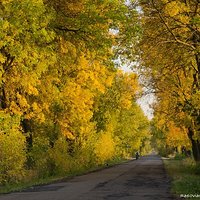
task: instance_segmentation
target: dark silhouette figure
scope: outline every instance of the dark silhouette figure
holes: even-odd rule
[[[139,152],[136,152],[135,157],[136,155],[136,160],[140,159],[139,158]]]

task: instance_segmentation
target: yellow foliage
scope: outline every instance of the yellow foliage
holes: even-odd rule
[[[114,141],[112,137],[109,133],[102,133],[100,137],[95,146],[95,152],[97,160],[97,163],[101,164],[105,162],[105,161],[110,159],[114,156],[115,150],[115,145]]]
[[[25,97],[24,97],[18,93],[17,92],[17,96],[20,107],[25,110],[26,109],[30,107]]]
[[[26,118],[24,119],[30,119],[34,117],[35,116],[34,112],[29,112],[27,115],[26,113],[24,117]]]
[[[41,111],[37,116],[36,114],[36,119],[41,123],[45,122],[45,116]]]
[[[39,112],[38,111],[40,112],[40,108],[39,108],[37,103],[35,101],[32,105],[33,111]]]
[[[10,104],[10,108],[9,108],[11,112],[12,113],[16,115],[22,116],[21,115],[23,114],[23,110],[22,112],[20,108],[13,100]]]
[[[123,107],[121,108],[129,109],[130,108],[132,104],[131,97],[130,95],[125,95],[121,97],[120,100],[120,105]]]
[[[195,107],[195,108],[199,110],[200,108],[200,91],[197,91],[194,95],[193,93],[192,99],[191,97],[192,103]]]
[[[29,94],[32,95],[30,94],[37,95],[38,95],[38,91],[37,88],[29,84],[28,85],[27,90],[28,94]]]
[[[2,0],[1,3],[3,4],[7,4],[12,2],[13,1],[15,0]]]
[[[110,86],[112,82],[113,78],[113,74],[108,71],[110,70],[106,69],[106,66],[102,65],[100,61],[95,60],[95,58],[89,57],[93,55],[90,53],[87,55],[83,55],[80,57],[79,64],[78,68],[79,72],[77,76],[77,80],[76,82],[84,86],[92,85],[91,89],[93,89],[93,91],[97,90],[103,93],[105,90],[105,86]]]
[[[189,139],[187,135],[187,129],[183,127],[183,128],[176,127],[174,123],[173,122],[169,122],[168,124],[168,128],[169,130],[166,136],[166,144],[170,146],[171,147],[178,147],[185,146],[187,148],[191,146],[190,141],[189,143]]]
[[[47,1],[39,0],[2,0],[0,14],[0,46],[1,52],[0,57],[1,69],[0,76],[4,78],[1,83],[2,88],[1,93],[2,99],[1,108],[14,116],[19,114],[20,120],[19,125],[23,130],[27,137],[31,136],[33,140],[27,141],[29,148],[27,153],[30,158],[28,165],[37,169],[43,177],[48,167],[52,168],[54,164],[59,171],[66,164],[65,159],[68,153],[74,154],[83,151],[82,163],[87,164],[95,161],[93,149],[95,148],[97,163],[102,163],[112,158],[115,154],[115,147],[114,136],[120,116],[120,112],[131,109],[133,98],[138,89],[136,75],[116,75],[112,56],[116,53],[113,44],[124,47],[123,41],[130,41],[124,33],[131,28],[125,22],[133,24],[131,16],[135,15],[133,11],[121,1],[110,1],[64,0],[51,0]],[[109,31],[112,26],[121,30],[115,36],[111,36]],[[70,140],[70,149],[67,149],[68,139]],[[98,107],[99,113],[95,112]],[[58,139],[61,135],[63,140]],[[7,135],[8,130],[4,130]],[[75,159],[75,155],[70,155]],[[100,124],[98,128],[96,123]]]
[[[188,10],[188,9],[185,3],[181,3],[180,1],[172,1],[168,3],[167,3],[165,7],[165,11],[169,16],[173,17],[183,12],[189,11]]]
[[[4,63],[6,61],[6,57],[4,56],[0,53],[0,63]]]
[[[76,47],[70,42],[65,40],[61,37],[58,39],[60,39],[60,43],[59,41],[60,47],[60,51],[61,53],[66,55],[70,55],[72,59],[73,58],[76,57],[77,53],[76,51]]]
[[[68,129],[67,131],[67,128],[62,128],[62,130],[61,130],[63,135],[68,139],[73,140],[75,139],[75,137],[72,132],[71,133]]]
[[[74,13],[78,13],[83,10],[84,7],[82,2],[74,2],[76,3],[72,2],[74,3],[67,3],[67,6],[70,11],[70,12]]]

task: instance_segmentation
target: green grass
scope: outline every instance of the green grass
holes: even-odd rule
[[[184,159],[164,159],[165,168],[172,179],[172,192],[178,196],[182,195],[180,194],[187,195],[194,195],[198,194],[200,196],[200,167],[197,165],[195,163],[191,158],[188,158]],[[193,199],[200,200],[200,197],[194,198],[190,197],[191,198],[184,198],[187,199]]]

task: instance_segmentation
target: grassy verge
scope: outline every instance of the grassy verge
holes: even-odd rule
[[[68,180],[69,179],[76,176],[85,174],[103,169],[109,167],[129,161],[130,160],[122,159],[117,159],[115,160],[109,161],[109,162],[105,164],[100,166],[96,166],[89,168],[79,168],[78,170],[76,169],[67,174],[63,176],[44,177],[44,178],[28,180],[21,182],[13,184],[9,184],[2,186],[0,186],[0,194],[3,194],[12,192],[16,192],[21,191],[25,189],[33,186],[44,185]]]
[[[200,200],[200,167],[196,165],[194,161],[190,158],[185,158],[187,159],[164,159],[165,168],[172,179],[172,192],[178,196],[183,198],[186,199],[191,199]]]

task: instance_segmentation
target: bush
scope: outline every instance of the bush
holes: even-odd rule
[[[200,175],[200,163],[197,163],[194,168],[194,172],[196,175]]]
[[[0,112],[0,184],[12,183],[17,182],[21,180],[25,174],[24,163],[25,165],[26,159],[26,139],[25,137],[20,130],[20,118],[16,116],[12,116],[12,118],[10,115],[3,112]]]
[[[50,164],[49,168],[51,168],[52,173],[58,175],[62,175],[68,172],[69,172],[70,168],[70,156],[68,154],[68,145],[65,138],[64,137],[60,137],[55,143],[53,148],[49,150],[50,161],[49,166]]]
[[[40,178],[43,177],[49,176],[50,170],[48,169],[49,155],[50,144],[49,143],[49,138],[44,137],[40,136],[41,137],[37,137],[33,138],[33,142],[31,152],[30,150],[28,157],[29,155],[29,161],[31,161],[31,164],[34,170],[36,170],[38,175]]]
[[[96,160],[97,158],[96,162],[99,164],[102,164],[114,157],[115,151],[115,144],[113,139],[111,135],[112,134],[104,133],[100,136],[100,137],[96,144],[95,148]]]
[[[185,159],[186,157],[187,156],[183,154],[179,154],[177,153],[174,158],[174,159],[179,160]]]

